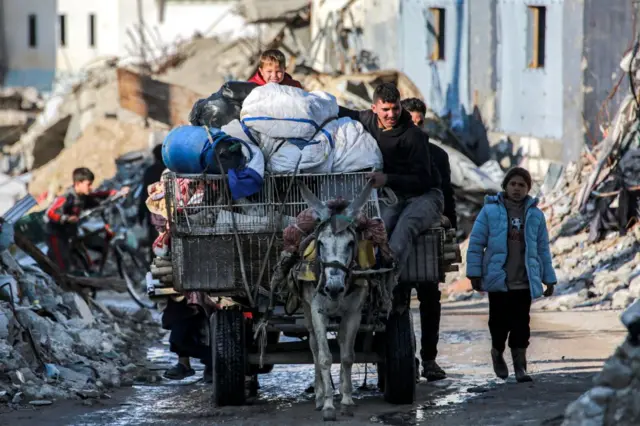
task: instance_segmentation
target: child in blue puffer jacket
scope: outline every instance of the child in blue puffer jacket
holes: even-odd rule
[[[532,185],[531,176],[525,168],[515,167],[508,171],[502,183],[503,192],[495,196],[487,196],[483,208],[477,218],[471,233],[467,255],[467,275],[476,291],[485,291],[489,293],[489,326],[492,342],[491,355],[495,374],[505,380],[509,374],[508,368],[503,356],[507,339],[511,350],[517,382],[528,382],[533,381],[526,371],[526,352],[530,337],[529,314],[532,300],[543,296],[551,296],[557,280],[553,269],[545,218],[541,210],[537,208],[537,200],[528,195]],[[547,287],[543,293],[543,282]]]

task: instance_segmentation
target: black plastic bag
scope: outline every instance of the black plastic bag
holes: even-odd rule
[[[220,128],[232,121],[240,118],[240,113],[242,106],[244,100],[257,84],[253,83],[236,81],[231,81],[224,84],[218,91],[207,98],[198,100],[194,105],[189,115],[189,121],[192,125],[199,126],[205,125],[212,128]]]
[[[252,90],[258,86],[257,84],[252,82],[236,81],[229,81],[224,84],[221,88],[222,95],[226,98],[239,102],[241,104],[246,98]]]

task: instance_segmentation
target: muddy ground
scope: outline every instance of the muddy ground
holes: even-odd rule
[[[512,376],[506,383],[493,377],[489,361],[489,336],[487,328],[487,304],[482,302],[444,304],[439,361],[449,374],[449,379],[440,382],[419,384],[417,402],[412,406],[395,406],[385,403],[375,389],[375,368],[366,366],[368,389],[354,391],[358,406],[354,418],[338,417],[340,423],[356,425],[416,425],[425,424],[450,425],[559,425],[567,405],[590,387],[593,375],[626,335],[619,319],[619,312],[611,311],[559,312],[533,312],[532,317],[532,340],[529,369],[536,381],[532,384],[516,384]],[[272,374],[261,376],[260,396],[245,407],[210,408],[209,402],[210,390],[198,380],[203,366],[195,364],[200,371],[196,376],[181,382],[164,382],[158,385],[137,386],[113,394],[111,399],[102,400],[89,407],[79,401],[57,402],[50,407],[0,414],[2,425],[56,426],[61,425],[85,426],[112,425],[298,425],[322,424],[321,414],[313,410],[312,395],[306,394],[305,389],[313,380],[311,366],[277,366]],[[149,361],[160,371],[176,359],[168,352],[166,344],[160,343],[149,350]],[[354,366],[354,387],[361,387],[365,377],[365,365]],[[338,369],[334,366],[334,382],[338,384]],[[415,325],[420,324],[415,308]]]

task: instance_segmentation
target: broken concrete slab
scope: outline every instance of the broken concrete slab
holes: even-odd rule
[[[82,297],[74,292],[74,303],[77,310],[84,325],[88,325],[94,323],[95,319],[88,305]]]

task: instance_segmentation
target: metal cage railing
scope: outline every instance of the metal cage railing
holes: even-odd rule
[[[227,181],[218,175],[179,175],[170,173],[164,176],[165,197],[172,240],[172,259],[174,271],[174,288],[179,291],[204,291],[228,295],[253,293],[258,285],[266,287],[271,278],[272,271],[282,247],[282,232],[287,225],[295,223],[296,216],[308,207],[297,185],[301,180],[320,200],[327,201],[341,197],[350,201],[365,187],[367,180],[366,173],[278,175],[266,175],[261,192],[244,199],[231,201]],[[374,190],[370,199],[363,208],[363,212],[372,217],[380,216],[377,194]]]
[[[168,215],[172,234],[176,236],[200,236],[265,233],[281,230],[294,222],[297,215],[307,208],[298,187],[298,182],[303,181],[320,200],[326,201],[340,197],[349,200],[353,199],[366,185],[366,173],[325,174],[321,175],[303,174],[295,176],[289,175],[267,175],[260,193],[232,202],[227,181],[218,175],[179,175],[170,173],[164,177]],[[374,190],[369,201],[363,208],[363,212],[372,217],[380,216],[377,194]]]

